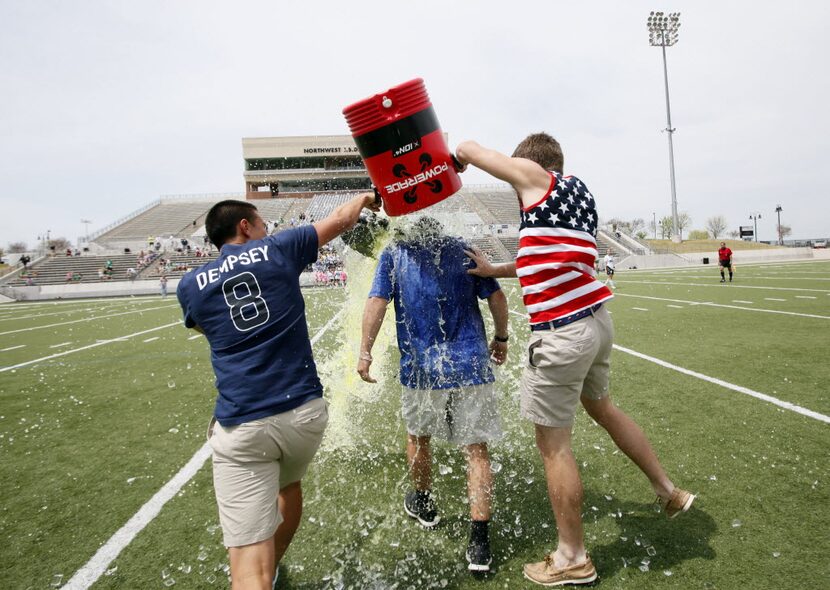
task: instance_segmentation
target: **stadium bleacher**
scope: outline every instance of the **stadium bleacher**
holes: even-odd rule
[[[203,224],[203,218],[215,201],[201,200],[202,201],[168,202],[164,201],[102,234],[95,238],[96,242],[104,244],[112,242],[145,239],[149,236],[189,236],[199,227]]]
[[[50,285],[76,283],[96,283],[108,281],[121,281],[128,280],[127,269],[132,268],[136,269],[139,278],[149,267],[139,270],[136,253],[105,256],[59,256],[48,257],[31,267],[27,273],[21,273],[9,280],[6,284],[10,286],[27,286],[27,278],[31,278],[34,285]],[[112,272],[110,277],[99,277],[99,271],[106,268],[108,260],[112,262]],[[68,273],[72,273],[73,279],[67,280]]]

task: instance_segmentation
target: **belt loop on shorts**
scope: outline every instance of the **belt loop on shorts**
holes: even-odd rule
[[[602,307],[603,303],[599,303],[595,305],[570,315],[547,322],[544,322],[536,324],[531,324],[531,331],[554,330],[565,326],[589,316],[593,316]]]

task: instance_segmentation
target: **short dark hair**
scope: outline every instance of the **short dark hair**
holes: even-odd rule
[[[547,133],[542,132],[529,135],[518,144],[511,157],[525,158],[535,162],[547,170],[552,170],[562,174],[564,166],[564,157],[561,146],[557,140]]]
[[[206,218],[206,232],[211,242],[219,248],[226,242],[234,238],[237,233],[237,226],[242,219],[246,219],[251,223],[255,222],[257,209],[252,203],[235,200],[225,200],[215,204],[209,211]]]

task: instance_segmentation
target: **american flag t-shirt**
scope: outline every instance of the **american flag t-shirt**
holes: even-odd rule
[[[612,292],[596,278],[595,265],[597,250],[595,237],[598,221],[594,199],[586,186],[577,178],[552,172],[550,188],[544,198],[537,203],[521,211],[520,237],[516,265],[525,305],[529,314],[531,324],[542,323],[567,316],[613,298]]]

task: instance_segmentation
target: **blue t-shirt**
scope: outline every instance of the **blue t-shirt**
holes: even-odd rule
[[[490,367],[488,346],[483,322],[476,297],[484,299],[501,288],[495,279],[484,279],[467,274],[472,262],[464,253],[465,244],[458,238],[443,237],[426,243],[400,242],[385,249],[381,254],[369,296],[394,300],[398,346],[401,352],[400,381],[405,386],[416,389],[445,389],[494,382],[494,376]]]
[[[218,394],[215,409],[215,417],[224,426],[231,426],[290,410],[322,395],[322,386],[317,374],[306,323],[304,301],[300,291],[299,276],[303,269],[317,259],[318,237],[314,226],[306,226],[242,244],[224,244],[218,258],[184,276],[176,291],[184,313],[186,327],[200,326],[209,341]]]

